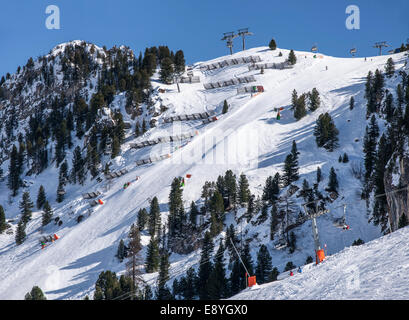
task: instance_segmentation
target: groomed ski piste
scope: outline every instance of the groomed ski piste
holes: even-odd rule
[[[346,248],[341,252],[329,257],[321,264],[317,266],[313,264],[307,265],[303,269],[301,274],[294,270],[294,276],[289,276],[287,272],[282,280],[249,288],[229,299],[236,300],[337,300],[343,299],[354,300],[409,300],[409,245],[407,241],[409,234],[409,228],[405,228],[396,232],[361,246]]]
[[[286,155],[290,153],[292,141],[296,140],[300,154],[300,187],[303,179],[315,181],[316,170],[319,165],[324,175],[320,190],[324,189],[328,182],[328,173],[332,166],[336,169],[339,180],[341,197],[328,208],[337,208],[344,203],[348,204],[347,220],[352,229],[346,232],[334,227],[333,219],[342,215],[341,209],[336,209],[318,219],[321,242],[326,244],[329,257],[349,246],[360,237],[366,242],[382,237],[381,229],[369,223],[365,202],[360,199],[361,183],[352,174],[350,165],[363,161],[362,142],[366,124],[365,80],[369,71],[383,70],[389,56],[358,58],[338,58],[307,52],[295,52],[298,60],[294,68],[282,70],[249,71],[248,64],[236,65],[202,73],[199,66],[232,58],[227,56],[194,65],[194,74],[200,76],[201,83],[181,84],[181,93],[177,92],[176,85],[164,85],[152,78],[153,87],[168,90],[161,95],[163,105],[172,106],[160,117],[156,128],[150,130],[143,137],[124,143],[120,157],[114,158],[111,172],[126,168],[128,173],[108,183],[87,180],[84,186],[68,185],[66,197],[62,205],[55,202],[59,170],[52,166],[36,178],[24,177],[28,182],[27,190],[34,200],[40,185],[44,185],[55,215],[65,222],[60,228],[52,223],[41,231],[41,212],[35,211],[26,229],[27,239],[22,245],[16,246],[14,236],[0,234],[0,299],[21,299],[35,285],[40,286],[48,299],[81,299],[87,295],[92,298],[95,282],[102,271],[110,270],[121,274],[125,272],[125,262],[120,263],[115,256],[120,239],[125,239],[132,223],[136,222],[138,209],[149,207],[149,199],[158,196],[163,222],[167,220],[170,185],[175,177],[191,174],[192,178],[187,180],[183,195],[186,208],[194,201],[200,199],[202,186],[207,181],[213,181],[230,169],[238,176],[242,172],[247,175],[252,193],[261,196],[266,178],[280,172]],[[310,221],[294,230],[297,237],[297,251],[291,255],[285,250],[277,250],[269,235],[269,222],[256,226],[243,220],[240,225],[235,222],[231,212],[226,217],[226,225],[234,224],[237,232],[242,231],[246,238],[253,239],[250,246],[254,263],[260,244],[266,244],[272,257],[273,265],[281,272],[289,260],[298,266],[304,264],[307,257],[315,255]],[[318,115],[329,111],[340,133],[340,148],[331,154],[317,147],[313,131]],[[317,87],[321,97],[321,108],[296,122],[290,109],[292,91],[296,89],[299,94],[310,91]],[[264,85],[265,92],[252,97],[248,94],[236,94],[241,85],[205,90],[203,84],[252,75],[256,78],[254,85]],[[169,286],[175,277],[182,276],[190,266],[199,267],[200,249],[188,255],[171,254]],[[259,55],[263,63],[281,63],[288,57],[289,50],[279,49],[272,51],[265,46],[234,54],[233,58]],[[136,150],[130,147],[131,143],[198,131],[198,135],[178,145],[161,144]],[[9,191],[3,182],[0,187],[0,201],[4,206],[8,219],[13,219],[12,228],[16,229],[19,213],[18,204],[20,196],[9,202]],[[164,123],[161,119],[184,114],[201,113],[215,111],[218,120],[204,125],[201,120]],[[89,202],[82,199],[82,194],[101,191],[100,199],[105,203],[89,211]],[[40,235],[58,233],[59,239],[42,251],[39,244]],[[137,167],[135,161],[169,154],[165,160]],[[121,109],[125,120],[130,120],[124,109],[125,97],[119,94],[111,105]],[[398,71],[405,67],[406,54],[397,54],[393,56]],[[327,268],[338,257],[334,256],[319,268],[324,271],[330,282],[332,274]],[[142,232],[142,256],[145,257],[149,236]],[[142,275],[148,284],[155,285],[157,273]],[[339,155],[347,152],[351,164],[339,164]],[[399,79],[387,80],[386,87],[394,92]],[[281,121],[277,121],[274,109],[284,107]],[[229,105],[229,113],[220,116],[225,99]],[[351,96],[355,98],[356,106],[354,110],[348,110]],[[85,218],[79,225],[76,220],[81,213]],[[216,250],[223,233],[214,240]],[[360,247],[352,249],[359,260]],[[125,191],[123,185],[128,182],[133,182]],[[239,209],[238,217],[245,212]],[[399,231],[394,237],[405,234]]]

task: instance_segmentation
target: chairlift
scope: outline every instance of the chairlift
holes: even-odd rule
[[[276,251],[277,250],[281,250],[287,247],[288,246],[287,241],[283,238],[281,238],[277,243],[275,246]]]
[[[347,205],[345,204],[341,207],[343,207],[343,215],[341,218],[337,218],[333,220],[333,223],[334,227],[341,229],[345,231],[346,231],[350,230],[350,226],[347,224],[346,217],[346,211]],[[339,206],[338,208],[340,208]]]
[[[350,54],[353,56],[355,56],[356,52],[357,54],[357,50],[354,46],[354,48],[350,49]]]
[[[318,48],[317,45],[315,45],[311,48],[311,52],[315,53],[318,52]]]

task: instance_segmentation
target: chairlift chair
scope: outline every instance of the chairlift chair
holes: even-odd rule
[[[315,53],[318,52],[318,48],[317,45],[315,45],[311,48],[311,52]]]

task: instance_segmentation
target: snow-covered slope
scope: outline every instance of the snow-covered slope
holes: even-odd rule
[[[407,241],[409,234],[409,228],[405,228],[394,233],[358,247],[350,247],[335,255],[330,257],[323,263],[317,266],[312,264],[305,266],[301,274],[296,272],[292,278],[288,276],[282,280],[248,289],[230,299],[238,300],[272,300],[276,299],[317,300],[327,299],[331,300],[346,299],[379,300],[409,300],[409,245]]]
[[[347,233],[333,227],[333,217],[342,214],[339,208],[332,211],[333,216],[324,216],[318,220],[322,242],[327,244],[329,254],[339,252],[359,238],[369,241],[381,236],[380,230],[367,222],[365,203],[360,200],[360,182],[353,177],[349,164],[338,164],[339,155],[347,152],[352,163],[362,162],[362,143],[366,122],[366,109],[364,101],[365,79],[368,72],[383,69],[388,57],[358,58],[353,59],[337,58],[321,55],[316,59],[309,52],[296,52],[298,62],[293,69],[281,70],[249,71],[247,63],[201,74],[198,63],[194,68],[195,75],[200,75],[202,84],[181,84],[181,93],[177,92],[176,86],[167,86],[153,80],[153,86],[168,89],[166,93],[160,95],[163,104],[172,107],[159,118],[158,126],[133,142],[141,141],[147,138],[177,134],[197,130],[199,134],[181,149],[167,143],[139,150],[129,149],[129,142],[123,146],[121,155],[114,160],[112,171],[126,167],[130,173],[115,180],[108,189],[106,182],[89,182],[83,187],[73,186],[68,189],[66,199],[63,204],[52,203],[55,212],[65,223],[60,227],[49,225],[42,231],[46,234],[58,233],[60,239],[45,250],[41,250],[37,240],[40,236],[41,212],[35,212],[27,228],[28,239],[20,246],[15,245],[14,236],[0,235],[0,299],[22,299],[34,284],[40,286],[49,299],[79,299],[92,292],[100,271],[110,270],[120,273],[126,268],[115,257],[119,240],[124,239],[140,208],[147,207],[150,199],[157,195],[161,206],[162,221],[166,221],[168,196],[172,180],[176,177],[191,174],[183,195],[186,207],[200,198],[202,187],[205,181],[212,181],[229,169],[239,176],[242,171],[248,176],[252,192],[260,196],[267,177],[281,171],[285,156],[290,152],[292,140],[296,140],[300,154],[300,186],[303,178],[314,181],[317,167],[321,166],[324,176],[323,186],[327,185],[329,169],[334,166],[340,179],[340,192],[345,199],[340,199],[331,206],[335,208],[344,202],[348,202],[348,222],[353,228]],[[281,271],[290,259],[297,265],[303,264],[307,256],[313,255],[313,241],[309,222],[295,230],[297,237],[297,251],[293,254],[275,249],[269,238],[269,222],[256,227],[244,222],[236,227],[252,239],[251,247],[254,262],[259,246],[263,243],[268,246],[274,265]],[[331,114],[340,132],[340,147],[335,153],[328,153],[316,146],[313,130],[317,117],[326,111]],[[296,123],[289,108],[292,93],[295,88],[299,94],[317,88],[321,96],[322,104],[320,109]],[[219,81],[253,74],[257,80],[254,85],[264,85],[265,93],[252,98],[248,95],[237,95],[237,86],[204,91],[203,83]],[[166,124],[161,119],[169,116],[214,110],[219,114],[225,99],[230,104],[229,112],[213,123],[204,126],[200,121]],[[171,258],[171,277],[181,275],[191,266],[197,267],[200,251],[185,256],[173,254]],[[264,62],[283,62],[290,51],[279,49],[273,52],[263,47],[235,54],[234,58],[258,54]],[[34,180],[33,185],[27,189],[35,196],[40,184],[45,185],[49,200],[55,199],[56,180],[49,182],[49,175],[56,175],[55,169],[49,169]],[[81,199],[81,194],[97,190],[103,192],[104,205],[97,207],[88,218],[89,203]],[[169,154],[171,158],[151,165],[135,168],[135,161],[151,156]],[[16,217],[18,212],[17,202],[5,206],[8,218]],[[403,53],[393,56],[399,70],[406,59]],[[286,108],[279,123],[275,119],[277,106]],[[6,202],[8,192],[4,183],[0,188],[2,202]],[[348,110],[351,95],[355,97],[356,107],[353,111]],[[135,180],[140,175],[140,180],[123,191],[124,183]],[[151,285],[158,274],[149,274],[144,277]],[[76,219],[80,213],[88,217],[78,225]],[[149,237],[144,232],[142,240],[143,245],[148,245]],[[225,224],[236,223],[229,213]],[[120,97],[113,102],[123,109]],[[222,57],[213,61],[220,61],[231,57]],[[281,50],[283,57],[277,56]]]

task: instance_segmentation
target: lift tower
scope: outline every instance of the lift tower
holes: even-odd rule
[[[372,47],[377,48],[381,49],[380,50],[380,56],[382,56],[382,49],[383,47],[387,48],[385,47],[390,47],[390,45],[388,45],[386,41],[384,41],[380,42],[374,43],[376,44]]]
[[[238,32],[238,36],[241,36],[242,37],[243,45],[243,52],[245,49],[245,38],[246,36],[250,36],[254,35],[253,33],[248,31],[249,28],[242,28],[244,29],[239,29]]]
[[[220,40],[225,41],[227,41],[227,46],[230,50],[230,54],[232,55],[233,53],[233,49],[232,51],[233,45],[233,40],[239,36],[233,32],[226,32],[228,33],[224,33],[224,35],[222,39]]]

